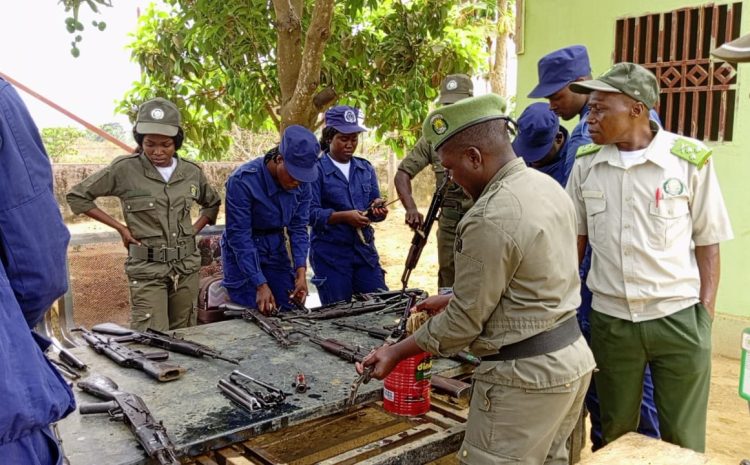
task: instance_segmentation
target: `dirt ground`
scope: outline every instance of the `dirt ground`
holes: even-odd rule
[[[74,293],[75,318],[77,323],[90,324],[96,321],[110,321],[127,322],[127,300],[126,283],[122,269],[125,249],[117,243],[106,246],[93,248],[89,246],[79,247],[71,250],[71,276]],[[713,359],[713,367],[707,431],[707,454],[712,465],[737,465],[741,459],[750,458],[750,414],[747,403],[738,396],[739,361],[715,355]],[[404,213],[401,209],[393,210],[385,222],[376,225],[376,243],[386,275],[386,281],[391,289],[400,288],[403,263],[409,249],[412,234],[403,223]],[[431,294],[436,293],[437,257],[433,234],[421,258],[420,263],[411,276],[409,286],[425,289]],[[83,232],[106,231],[106,227],[90,223],[71,224],[72,233]]]

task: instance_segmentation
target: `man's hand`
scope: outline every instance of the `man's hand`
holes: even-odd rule
[[[342,212],[344,215],[344,222],[355,228],[363,228],[369,225],[371,221],[368,217],[361,212],[357,210],[349,210],[351,211]]]
[[[365,357],[361,363],[358,361],[355,365],[356,370],[359,374],[363,373],[365,367],[372,366],[371,376],[376,379],[383,380],[396,366],[400,360],[396,355],[392,349],[392,346],[385,345],[378,348]]]
[[[265,316],[269,316],[273,313],[276,308],[276,303],[272,292],[270,288],[266,282],[256,288],[256,304],[259,311]]]
[[[412,312],[425,312],[432,316],[437,314],[444,310],[447,306],[451,299],[453,295],[435,295],[429,297],[421,302],[415,306]]]
[[[125,248],[128,249],[130,244],[140,245],[142,244],[133,237],[131,232],[128,227],[124,226],[117,229],[118,233],[120,234]]]
[[[308,294],[308,289],[306,277],[306,268],[301,267],[296,270],[295,287],[290,298],[296,299],[299,303],[304,304],[305,301]]]
[[[415,208],[411,209],[407,209],[405,217],[405,222],[411,229],[416,229],[422,225],[424,221],[424,216]]]

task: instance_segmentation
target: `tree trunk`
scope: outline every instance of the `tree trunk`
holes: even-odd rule
[[[492,92],[505,97],[506,95],[506,67],[507,63],[506,44],[510,28],[509,25],[511,19],[508,7],[509,0],[497,0],[498,16],[496,26],[496,34],[494,46],[494,53],[492,56],[489,77],[490,84]]]
[[[272,0],[276,16],[277,46],[277,60],[279,83],[281,94],[280,100],[282,108],[292,98],[298,77],[302,59],[302,16],[304,12],[304,0]]]
[[[303,0],[274,0],[279,25],[278,46],[279,53],[278,66],[282,93],[281,106],[281,132],[289,125],[298,124],[313,129],[319,110],[313,102],[320,83],[320,73],[323,54],[327,41],[331,35],[331,25],[335,0],[319,0],[314,3],[310,24],[306,34],[304,46],[302,50],[299,43],[301,35],[301,20],[299,15],[296,19],[297,36],[293,33],[287,34],[282,30],[280,12],[289,18],[290,5],[294,11],[293,3],[303,4]],[[281,55],[283,49],[292,58],[294,58],[293,50],[301,50],[299,61],[285,62]],[[285,41],[297,41],[291,43]]]

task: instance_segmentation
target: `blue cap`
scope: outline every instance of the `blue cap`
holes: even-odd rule
[[[549,107],[547,103],[538,102],[527,107],[520,116],[517,122],[518,126],[518,134],[512,144],[515,153],[523,158],[527,164],[539,161],[549,153],[559,131],[559,118]]]
[[[306,128],[298,125],[293,125],[286,128],[283,134],[279,148],[280,153],[283,157],[285,167],[288,173],[296,180],[302,182],[313,182],[318,178],[317,160],[320,150],[320,145],[313,133]]]
[[[554,94],[572,82],[579,78],[591,75],[591,67],[586,47],[581,45],[574,45],[550,53],[541,58],[538,63],[538,75],[539,83],[528,95],[529,98],[545,98]]]
[[[361,113],[358,108],[342,105],[333,107],[326,111],[325,116],[325,123],[327,127],[331,127],[344,134],[350,134],[354,133],[365,132],[367,129],[359,125],[359,121]]]

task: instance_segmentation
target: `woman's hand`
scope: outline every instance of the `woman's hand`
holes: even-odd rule
[[[305,301],[308,294],[308,288],[306,276],[306,268],[301,267],[296,270],[295,284],[295,288],[292,293],[290,297],[296,299],[299,303],[304,304]]]
[[[256,303],[259,312],[266,316],[270,316],[276,309],[276,303],[272,292],[270,288],[266,282],[256,288]]]
[[[342,212],[344,215],[344,222],[355,228],[363,228],[369,225],[371,222],[369,218],[361,212],[356,210],[350,210],[348,211]]]
[[[125,226],[121,226],[117,230],[120,235],[123,242],[124,248],[128,249],[130,244],[141,245],[141,243],[134,238],[129,228]]]

